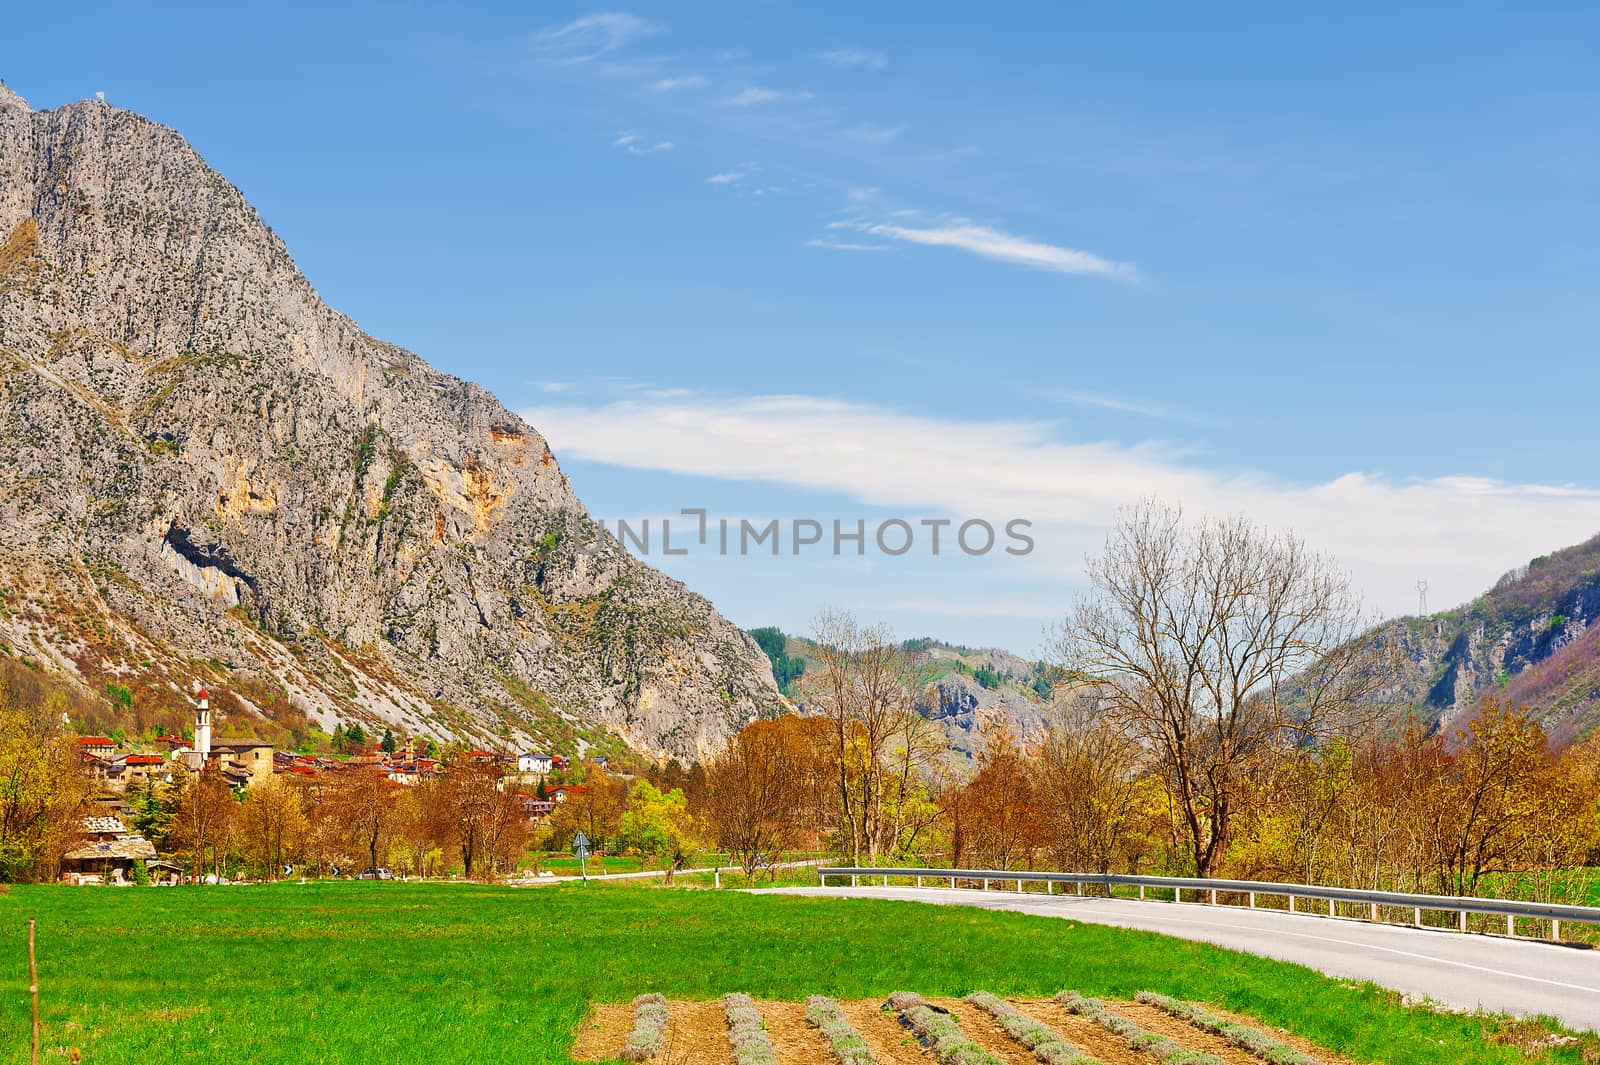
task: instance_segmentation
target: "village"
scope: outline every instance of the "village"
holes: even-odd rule
[[[87,735],[76,738],[77,754],[92,789],[86,813],[61,858],[60,881],[77,885],[169,885],[187,882],[229,883],[229,870],[247,864],[229,860],[230,843],[236,860],[248,845],[228,837],[255,827],[275,843],[272,868],[253,870],[272,879],[313,872],[322,876],[388,879],[408,875],[389,871],[375,843],[367,848],[369,863],[357,872],[350,846],[340,846],[338,829],[364,828],[370,840],[400,838],[408,801],[428,792],[438,820],[451,821],[450,805],[465,799],[464,812],[483,814],[468,826],[465,859],[469,875],[480,829],[486,841],[496,835],[524,842],[550,826],[559,806],[591,790],[576,779],[607,769],[604,757],[575,768],[566,756],[552,753],[467,749],[440,753],[433,741],[415,737],[401,742],[386,732],[381,741],[361,742],[342,756],[281,751],[259,738],[215,737],[210,692],[196,683],[192,736],[162,735],[154,740],[160,749],[129,749],[109,735]],[[263,796],[280,800],[268,825],[253,824],[251,801],[264,804]],[[411,874],[429,873],[428,851],[443,851],[442,833],[434,831]],[[305,809],[321,804],[332,814],[319,833]],[[516,859],[514,846],[490,858]],[[228,812],[224,798],[239,808]]]

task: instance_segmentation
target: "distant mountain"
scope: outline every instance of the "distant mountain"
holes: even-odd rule
[[[1503,576],[1488,592],[1464,606],[1422,618],[1405,618],[1385,626],[1401,649],[1402,675],[1390,695],[1433,719],[1449,724],[1467,714],[1484,693],[1493,691],[1517,705],[1529,706],[1543,721],[1547,732],[1561,742],[1584,736],[1600,722],[1600,621],[1600,541],[1600,537],[1535,559]]]
[[[630,556],[588,516],[540,434],[479,387],[439,372],[412,353],[369,336],[323,303],[258,213],[173,130],[102,102],[86,101],[39,113],[0,85],[0,618],[0,652],[71,679],[90,726],[175,727],[187,720],[188,687],[199,678],[218,696],[223,729],[291,740],[344,721],[480,742],[574,750],[590,745],[693,757],[782,702],[761,650],[701,597]]]
[[[923,678],[930,682],[927,696],[918,707],[923,716],[939,726],[949,750],[963,759],[973,759],[982,751],[986,739],[1006,729],[1019,741],[1037,736],[1044,727],[1049,672],[1045,665],[999,649],[973,649],[925,637],[903,641],[902,647],[912,655]],[[806,638],[784,634],[774,627],[750,630],[770,659],[786,693],[804,705],[803,680],[806,671],[815,672],[816,646]]]

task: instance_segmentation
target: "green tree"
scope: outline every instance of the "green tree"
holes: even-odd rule
[[[621,816],[615,840],[623,850],[636,852],[649,861],[659,861],[665,866],[670,880],[672,873],[682,868],[698,846],[700,835],[698,820],[690,813],[684,792],[679,788],[664,792],[642,779],[632,789],[628,810]]]
[[[397,748],[397,743],[391,729],[385,728],[380,746],[382,751],[387,754],[393,754]]]

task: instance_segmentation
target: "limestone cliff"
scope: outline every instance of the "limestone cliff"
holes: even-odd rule
[[[412,353],[371,337],[321,301],[280,241],[240,194],[171,129],[99,101],[36,112],[0,85],[0,639],[6,652],[70,674],[135,725],[172,721],[194,674],[231,696],[222,708],[241,728],[298,730],[352,720],[445,737],[572,748],[621,740],[652,753],[691,755],[781,703],[766,661],[752,641],[698,596],[628,555],[589,518],[541,435],[480,388],[440,372]]]

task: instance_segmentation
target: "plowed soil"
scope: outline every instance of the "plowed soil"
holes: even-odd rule
[[[666,1050],[655,1060],[658,1065],[728,1065],[732,1060],[722,1002],[715,1000],[703,1002],[670,1001]],[[1070,1014],[1050,1000],[1009,999],[1015,1009],[1055,1029],[1063,1037],[1105,1065],[1150,1065],[1150,1060],[1089,1019]],[[880,999],[840,1002],[847,1019],[863,1036],[879,1065],[934,1065],[934,1059],[892,1013],[883,1011]],[[803,1003],[757,1002],[781,1065],[834,1065],[836,1060],[826,1039],[805,1020]],[[1214,1054],[1230,1065],[1260,1065],[1256,1059],[1213,1035],[1151,1007],[1131,1002],[1107,1001],[1107,1005],[1148,1031],[1168,1036],[1187,1048]],[[632,1025],[632,1011],[627,1004],[597,1005],[578,1030],[572,1054],[575,1061],[606,1061],[620,1054]],[[960,999],[933,998],[928,1001],[951,1012],[968,1037],[1010,1065],[1037,1065],[1037,1060],[1025,1046],[1010,1037],[990,1014]],[[1333,1065],[1349,1064],[1300,1039],[1278,1033],[1249,1018],[1227,1014],[1232,1019],[1278,1034],[1284,1041]]]

